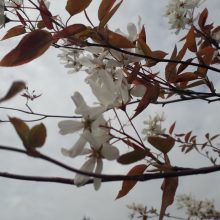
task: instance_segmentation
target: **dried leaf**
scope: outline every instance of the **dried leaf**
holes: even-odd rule
[[[148,142],[157,149],[163,153],[166,154],[172,149],[175,143],[175,139],[168,135],[164,136],[152,136],[148,137]]]
[[[92,1],[93,0],[68,0],[67,2],[66,9],[71,16],[72,16],[79,13],[84,10],[89,6]]]
[[[7,32],[1,40],[5,40],[13,37],[21,35],[25,33],[26,33],[25,27],[23,25],[20,25],[16,26],[8,30]]]
[[[11,67],[21,65],[27,63],[40,56],[50,47],[53,41],[52,35],[48,32],[44,30],[36,30],[29,33],[25,36],[22,39],[19,44],[4,57],[0,62],[0,66],[9,67]]]
[[[131,189],[135,186],[137,182],[136,180],[132,181],[124,180],[122,184],[122,187],[117,196],[116,199],[118,199],[128,194]],[[143,174],[146,169],[147,169],[147,165],[143,164],[135,166],[127,173],[127,176],[139,175]]]
[[[25,88],[25,83],[22,81],[17,81],[13,82],[13,83],[7,93],[4,97],[0,99],[0,102],[2,102],[12,98],[13,97]]]
[[[178,177],[175,177],[171,178],[165,178],[161,187],[161,188],[163,192],[162,198],[162,202],[160,212],[159,220],[163,220],[163,218],[165,214],[167,207],[171,205],[174,201],[175,194],[178,186]]]

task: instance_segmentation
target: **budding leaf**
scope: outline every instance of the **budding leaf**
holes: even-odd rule
[[[124,180],[122,184],[122,187],[117,196],[116,199],[122,198],[124,196],[128,194],[131,189],[135,186],[137,182],[136,180],[132,181]],[[147,165],[143,164],[139,164],[141,165],[138,165],[132,168],[127,174],[127,176],[139,175],[143,174],[146,169],[147,169]]]
[[[13,83],[7,93],[4,97],[0,99],[0,102],[2,102],[12,98],[13,97],[18,93],[24,89],[25,87],[25,83],[22,81],[17,81],[13,82]]]
[[[6,55],[0,62],[0,66],[9,67],[11,67],[21,65],[27,63],[40,56],[50,47],[53,41],[53,39],[51,33],[44,30],[36,30],[31,32],[24,36],[17,46]]]

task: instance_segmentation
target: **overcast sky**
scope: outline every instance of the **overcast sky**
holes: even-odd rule
[[[6,220],[14,219],[19,220],[61,220],[81,220],[85,215],[94,220],[110,220],[114,219],[127,220],[129,211],[125,206],[134,202],[159,208],[161,200],[160,186],[162,181],[156,180],[138,184],[126,197],[115,201],[116,196],[121,186],[120,182],[103,184],[97,193],[91,185],[79,188],[72,186],[44,183],[25,182],[0,178],[0,218]],[[74,91],[80,91],[88,102],[92,104],[89,88],[83,82],[85,74],[68,75],[66,70],[59,62],[57,49],[51,48],[43,56],[24,66],[13,68],[1,68],[0,95],[4,94],[12,81],[19,80],[24,80],[31,90],[36,90],[37,94],[43,94],[39,99],[29,105],[37,113],[70,115],[74,114],[74,106],[70,98]],[[147,37],[150,47],[170,52],[179,38],[170,30],[166,19],[163,15],[168,1],[132,0],[125,0],[115,16],[110,23],[110,28],[114,29],[119,28],[126,32],[126,25],[130,22],[137,23],[139,15],[147,31]],[[219,103],[208,104],[200,101],[169,105],[164,107],[151,105],[142,116],[135,121],[138,128],[148,115],[157,112],[165,112],[167,126],[177,120],[178,131],[182,132],[192,130],[199,135],[204,135],[208,131],[217,134],[220,130],[218,113]],[[21,174],[71,177],[75,175],[47,163],[21,155],[0,151],[1,170]],[[216,205],[220,210],[220,194],[218,184],[220,179],[218,173],[207,175],[181,178],[177,194],[190,193],[201,199],[210,198],[216,200]],[[61,155],[60,148],[72,146],[77,137],[76,135],[62,136],[58,134],[57,122],[61,119],[47,119],[43,121],[48,129],[48,138],[42,152],[65,162],[75,167],[81,167],[82,161],[78,159],[70,159]],[[170,154],[172,163],[181,166],[191,166],[196,167],[209,165],[208,161],[194,154],[184,156],[177,147]],[[22,148],[22,144],[11,125],[6,123],[0,123],[0,144]],[[201,7],[208,7],[212,20],[218,23],[220,6],[219,0],[206,1]],[[121,167],[113,162],[106,164],[105,173],[125,174],[130,167]],[[51,0],[51,8],[53,14],[62,13],[61,17],[68,15],[64,11],[65,1]],[[25,99],[19,96],[0,105],[25,109]],[[17,38],[0,43],[0,53],[1,57],[17,44]],[[100,0],[94,0],[88,10],[88,14],[95,24],[97,21],[97,11]],[[7,115],[19,117],[23,119],[30,119],[37,118],[11,111],[0,111],[0,119],[7,119]],[[84,22],[84,17],[78,16],[73,19],[73,23]],[[5,33],[3,28],[0,32],[1,36]],[[168,211],[175,210],[171,207]]]

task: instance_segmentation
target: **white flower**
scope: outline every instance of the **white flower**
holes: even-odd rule
[[[64,64],[64,67],[69,69],[68,73],[73,73],[77,72],[82,68],[82,64],[79,61],[79,59],[83,52],[79,49],[69,49],[63,48],[62,47],[60,55],[59,53],[58,56],[60,59],[61,64]]]
[[[147,140],[149,136],[158,136],[162,134],[164,134],[166,129],[162,129],[162,122],[165,121],[164,113],[160,114],[162,115],[157,114],[152,118],[150,115],[149,118],[147,121],[144,121],[144,124],[148,125],[148,128],[144,128],[142,131],[142,134],[144,134],[147,136],[143,139],[146,140]]]
[[[103,159],[112,160],[118,159],[119,153],[118,149],[110,144],[109,143],[110,136],[106,134],[101,136],[95,136],[90,132],[87,129],[82,135],[82,137],[86,139],[90,144],[90,149],[87,149],[87,153],[89,154],[89,159],[84,163],[80,169],[80,170],[91,173],[94,172],[97,174],[101,174],[103,167]],[[74,179],[74,184],[78,186],[81,186],[85,184],[90,178],[89,176],[82,175],[77,173]],[[101,183],[101,179],[99,178],[94,178],[94,186],[95,190],[99,190]]]
[[[86,130],[88,130],[92,132],[97,135],[100,135],[108,133],[108,129],[106,129],[99,126],[105,126],[106,122],[102,115],[104,108],[100,106],[94,107],[89,107],[85,102],[85,101],[79,92],[75,92],[72,98],[76,106],[75,113],[78,114],[82,115],[82,119],[81,121],[71,120],[64,120],[59,122],[58,125],[60,134],[64,135],[73,133],[77,131],[83,130],[83,134]],[[64,149],[64,147],[61,151],[65,156],[74,157],[81,154],[85,154],[84,149],[86,142],[86,141],[81,135],[77,142],[73,145],[73,147],[69,149]]]
[[[123,75],[123,70],[116,70],[114,76],[110,73],[104,69],[99,69],[99,70],[89,75],[86,79],[86,81],[90,86],[94,95],[96,96],[100,103],[108,109],[115,107],[120,107],[128,102],[130,98],[129,95],[129,86],[124,76]]]
[[[168,23],[169,23],[171,27],[169,28],[178,30],[176,32],[177,34],[180,30],[181,29],[185,29],[186,25],[191,25],[193,22],[195,18],[194,19],[193,13],[195,8],[202,4],[204,1],[200,0],[170,0],[169,4],[167,5],[167,9],[165,15],[166,16],[167,16],[169,20]]]

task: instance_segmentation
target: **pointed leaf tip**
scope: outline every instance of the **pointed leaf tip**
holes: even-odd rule
[[[51,45],[53,41],[53,39],[51,33],[47,31],[43,30],[36,30],[31,32],[24,36],[17,46],[6,55],[0,62],[0,66],[8,67],[12,67],[24,64],[29,62],[35,59],[43,54]]]

